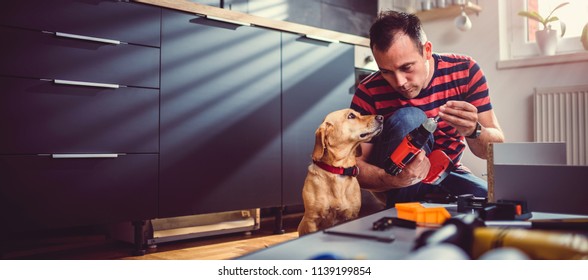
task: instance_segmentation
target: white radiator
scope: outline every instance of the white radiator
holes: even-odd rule
[[[535,142],[566,142],[567,146],[567,163],[570,165],[588,165],[588,85],[577,86],[546,88],[536,88],[534,98],[534,120]]]

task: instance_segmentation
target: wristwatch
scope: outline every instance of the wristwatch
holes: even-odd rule
[[[469,135],[465,137],[472,139],[475,139],[479,137],[481,133],[482,127],[480,123],[478,122],[477,122],[475,130]]]

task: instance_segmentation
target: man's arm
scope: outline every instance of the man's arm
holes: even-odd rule
[[[466,138],[469,147],[473,154],[482,159],[487,159],[487,149],[489,143],[499,143],[504,142],[504,136],[493,110],[489,110],[481,113],[477,113],[477,108],[473,105],[464,101],[448,101],[446,104],[440,107],[439,117],[457,129],[459,133],[465,136],[471,135],[475,131],[477,122],[481,124],[482,128],[481,133],[476,139]]]
[[[362,152],[362,156],[357,158],[357,165],[360,170],[360,172],[357,178],[361,187],[367,190],[375,192],[383,192],[392,189],[406,187],[418,183],[426,177],[430,167],[430,163],[424,152],[419,153],[403,170],[400,174],[394,176],[387,173],[381,168],[366,162],[372,150],[373,144],[367,143],[361,143]]]

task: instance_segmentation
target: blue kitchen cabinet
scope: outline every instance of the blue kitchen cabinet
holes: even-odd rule
[[[23,0],[0,2],[0,35],[6,39],[0,46],[0,89],[0,221],[5,225],[1,235],[32,230],[40,230],[146,220],[156,218],[159,156],[159,77],[161,8],[122,1]]]
[[[282,167],[283,181],[283,205],[302,205],[302,188],[311,159],[311,155],[315,141],[315,131],[329,112],[349,107],[354,91],[354,49],[352,45],[342,43],[319,41],[294,34],[284,33],[282,41],[283,48],[282,63],[282,90],[282,110],[283,126],[282,130],[283,146],[283,163]]]
[[[273,30],[216,21],[180,11],[164,10],[162,17],[160,168],[159,217],[169,217],[226,211],[280,206],[281,202],[281,80],[280,55],[281,33]]]

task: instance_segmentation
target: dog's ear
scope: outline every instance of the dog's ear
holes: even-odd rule
[[[362,152],[361,145],[358,144],[355,150],[355,155],[356,157],[360,157],[362,154]]]
[[[328,128],[331,124],[327,122],[323,122],[317,129],[315,133],[315,143],[312,155],[312,160],[314,161],[318,161],[323,157],[325,148],[326,148],[326,139]]]

